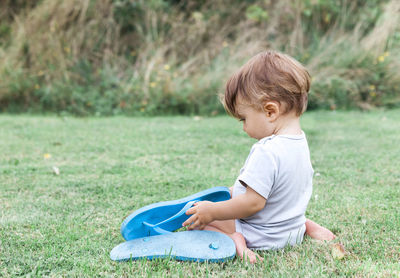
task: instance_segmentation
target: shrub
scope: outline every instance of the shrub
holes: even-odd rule
[[[313,77],[309,108],[344,109],[360,108],[365,109],[377,106],[394,107],[399,105],[400,74],[397,70],[399,58],[400,36],[398,11],[400,4],[395,0],[378,0],[337,2],[332,0],[306,1],[238,1],[194,1],[152,0],[148,1],[112,0],[31,1],[29,5],[22,1],[2,1],[2,20],[0,27],[0,111],[15,112],[42,112],[69,113],[83,116],[124,114],[131,115],[176,114],[216,114],[224,111],[216,96],[224,89],[224,83],[228,76],[252,55],[267,48],[274,48],[291,54],[306,65]]]

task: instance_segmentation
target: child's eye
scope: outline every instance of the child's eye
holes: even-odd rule
[[[238,120],[242,122],[246,120],[244,118],[240,118],[242,119],[240,119]]]

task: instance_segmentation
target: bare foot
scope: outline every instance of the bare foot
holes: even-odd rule
[[[223,233],[227,235],[234,241],[236,249],[236,253],[243,261],[248,262],[252,264],[256,263],[257,261],[262,262],[263,258],[251,250],[247,248],[246,242],[244,237],[241,233],[235,232],[235,228],[234,221],[226,220],[228,221],[214,221],[210,224],[205,227],[204,230],[216,231]]]
[[[321,240],[330,241],[336,238],[336,237],[331,231],[308,219],[307,219],[305,224],[306,226],[306,234],[312,238],[317,240]]]
[[[234,241],[235,242],[236,250],[237,255],[244,261],[246,262],[250,262],[252,264],[256,263],[258,261],[262,262],[263,258],[251,250],[247,248],[245,240],[242,234],[240,233],[235,232],[235,233],[229,235]]]
[[[257,261],[262,262],[264,258],[263,258],[251,250],[247,248],[242,252],[243,253],[238,254],[244,262],[250,262],[251,264],[255,264]]]

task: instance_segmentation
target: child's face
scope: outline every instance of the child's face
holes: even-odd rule
[[[240,114],[240,119],[243,123],[243,129],[249,136],[258,140],[272,135],[274,134],[275,126],[273,122],[266,112],[255,109],[253,106],[238,101],[237,105],[237,109],[239,116]]]

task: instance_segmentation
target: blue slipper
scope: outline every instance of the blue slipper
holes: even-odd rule
[[[115,261],[121,261],[134,260],[144,258],[151,260],[157,258],[170,258],[183,261],[210,262],[223,262],[234,258],[236,253],[235,249],[235,245],[232,239],[228,236],[219,232],[209,231],[201,231],[195,230],[193,231],[186,231],[166,234],[135,239],[120,244],[113,248],[110,254],[110,258]]]
[[[156,203],[143,207],[134,212],[124,220],[121,226],[121,233],[125,240],[130,240],[150,236],[165,234],[172,232],[182,227],[182,223],[190,217],[184,213],[196,202],[206,200],[214,202],[229,200],[230,198],[230,193],[228,187],[214,187],[189,196],[179,200],[167,201]]]

